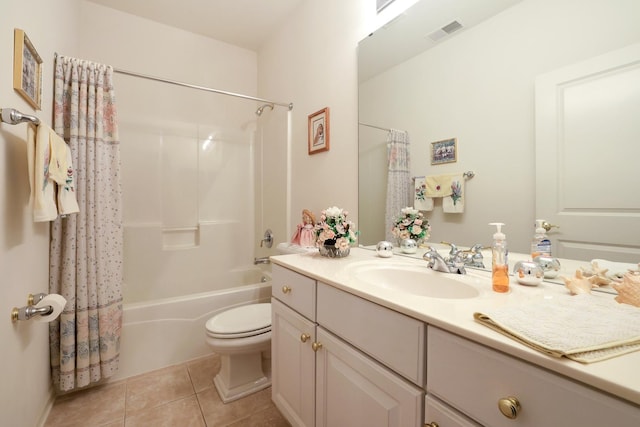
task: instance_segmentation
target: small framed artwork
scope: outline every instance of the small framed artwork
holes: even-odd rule
[[[308,116],[308,153],[309,155],[324,151],[329,151],[330,147],[329,107],[327,107]]]
[[[432,142],[431,155],[431,164],[433,165],[456,162],[457,160],[457,138],[452,138],[450,139]]]
[[[24,31],[16,28],[14,31],[14,60],[13,83],[14,89],[33,107],[37,110],[41,110],[42,74],[42,60],[31,42]]]

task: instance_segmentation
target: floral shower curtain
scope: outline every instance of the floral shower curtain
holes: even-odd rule
[[[51,228],[49,292],[62,294],[68,303],[58,320],[50,323],[50,341],[53,384],[62,391],[83,387],[117,373],[122,315],[122,276],[123,234],[122,225],[119,144],[113,83],[112,67],[58,55],[55,67],[54,100],[54,127],[56,132],[64,137],[70,148],[75,169],[76,189],[80,213],[54,220]]]
[[[391,231],[394,221],[400,214],[402,208],[410,206],[410,197],[412,190],[410,175],[409,134],[405,131],[391,129],[388,134],[387,141],[388,174],[387,185],[385,219],[385,239],[393,243],[394,239]]]

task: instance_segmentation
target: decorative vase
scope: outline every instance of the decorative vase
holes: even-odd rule
[[[350,252],[350,248],[348,247],[345,249],[341,250],[335,247],[335,244],[326,244],[319,247],[319,252],[322,256],[330,258],[342,258],[348,256]]]
[[[411,254],[416,253],[418,246],[418,244],[416,240],[412,239],[408,238],[410,239],[404,239],[402,240],[400,245],[402,252],[409,254]]]

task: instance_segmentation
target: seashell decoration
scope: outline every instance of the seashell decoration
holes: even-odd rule
[[[614,299],[619,303],[623,303],[632,305],[640,308],[640,273],[631,271],[623,275],[622,282],[613,284],[612,287],[619,293]]]
[[[572,295],[587,294],[591,294],[591,289],[599,287],[598,285],[590,281],[587,277],[583,276],[583,273],[581,269],[577,269],[574,277],[570,277],[562,276],[561,277],[565,283],[565,287],[569,290]]]
[[[589,268],[580,267],[583,276],[588,278],[590,282],[598,286],[604,286],[609,285],[615,281],[607,275],[608,269],[602,268],[599,267],[597,261],[592,261]]]

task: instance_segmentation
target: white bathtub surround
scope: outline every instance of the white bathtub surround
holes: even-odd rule
[[[58,56],[56,60],[54,91],[54,127],[57,134],[66,136],[76,170],[75,190],[80,212],[54,221],[51,228],[49,292],[63,295],[67,301],[66,307],[59,319],[50,324],[50,342],[53,385],[62,392],[86,386],[114,375],[118,368],[122,311],[122,260],[123,252],[119,144],[114,92],[111,67],[87,61]],[[79,89],[79,85],[86,85],[84,91]]]

